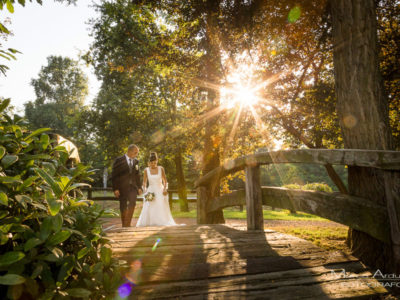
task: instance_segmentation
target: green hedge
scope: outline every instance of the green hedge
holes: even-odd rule
[[[290,189],[296,189],[309,190],[327,192],[333,192],[332,188],[328,185],[325,183],[308,183],[302,186],[297,184],[290,184],[282,186],[283,187]]]
[[[69,155],[62,145],[53,146],[46,129],[40,129],[33,132],[28,131],[24,119],[18,116],[11,117],[4,112],[9,103],[9,99],[0,103],[0,295],[12,299],[56,299],[85,298],[97,299],[112,298],[121,279],[118,270],[118,262],[113,259],[109,242],[103,233],[99,218],[106,213],[84,199],[79,190],[94,172],[81,163],[71,170],[64,167]]]

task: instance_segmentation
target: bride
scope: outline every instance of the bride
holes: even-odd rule
[[[156,196],[152,201],[147,201],[143,197],[143,207],[137,223],[135,227],[154,226],[172,226],[177,225],[172,217],[169,206],[167,189],[168,185],[166,178],[165,172],[163,167],[157,166],[158,160],[156,152],[151,152],[149,159],[149,167],[144,170],[143,185],[143,190],[146,191],[145,194],[152,193]],[[149,184],[146,192],[147,180]]]

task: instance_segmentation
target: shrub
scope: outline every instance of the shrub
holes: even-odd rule
[[[305,190],[311,190],[316,191],[329,192],[329,193],[333,192],[332,188],[328,185],[325,183],[309,183],[307,184],[302,186],[302,189]]]
[[[109,243],[103,232],[99,219],[105,212],[84,199],[79,190],[84,184],[79,182],[87,181],[93,173],[88,167],[81,164],[71,170],[64,167],[68,154],[62,145],[52,146],[50,138],[46,133],[47,129],[40,129],[33,132],[28,131],[24,120],[18,116],[10,117],[4,111],[9,103],[9,99],[0,103],[0,283],[0,294],[11,299],[51,299],[86,298],[99,299],[112,297],[120,280],[117,261],[113,259]]]
[[[327,192],[333,192],[332,188],[328,185],[325,183],[308,183],[302,186],[297,184],[289,184],[282,186],[282,187],[290,189],[296,189],[309,190]]]
[[[290,189],[301,189],[301,186],[297,184],[286,184],[288,185],[283,185],[282,187]]]

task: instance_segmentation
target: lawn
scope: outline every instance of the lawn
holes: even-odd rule
[[[294,236],[310,241],[314,244],[324,249],[332,251],[332,250],[336,250],[348,252],[349,250],[345,243],[348,231],[348,227],[343,226],[331,227],[325,227],[309,225],[305,226],[300,225],[296,224],[297,225],[279,226],[275,226],[271,229]]]
[[[272,210],[268,207],[264,207],[263,216],[265,220],[292,220],[325,221],[329,220],[313,215],[305,213],[300,212],[293,214],[288,210],[278,209]],[[190,203],[189,206],[190,212],[182,212],[180,211],[178,203],[173,204],[172,214],[174,218],[196,218],[196,203]],[[231,207],[223,210],[225,219],[246,219],[246,210],[240,211],[239,207]],[[105,208],[110,208],[114,210],[119,211],[119,205],[118,201],[98,201],[97,203]],[[135,218],[139,217],[141,210],[142,206],[142,202],[138,200],[136,207],[134,215]]]

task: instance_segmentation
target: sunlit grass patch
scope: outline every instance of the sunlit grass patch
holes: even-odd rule
[[[324,249],[329,250],[348,250],[345,243],[347,235],[348,228],[343,226],[333,227],[307,226],[307,227],[296,225],[289,226],[272,227],[272,229],[281,232],[296,236],[306,240],[310,241],[314,244]]]

